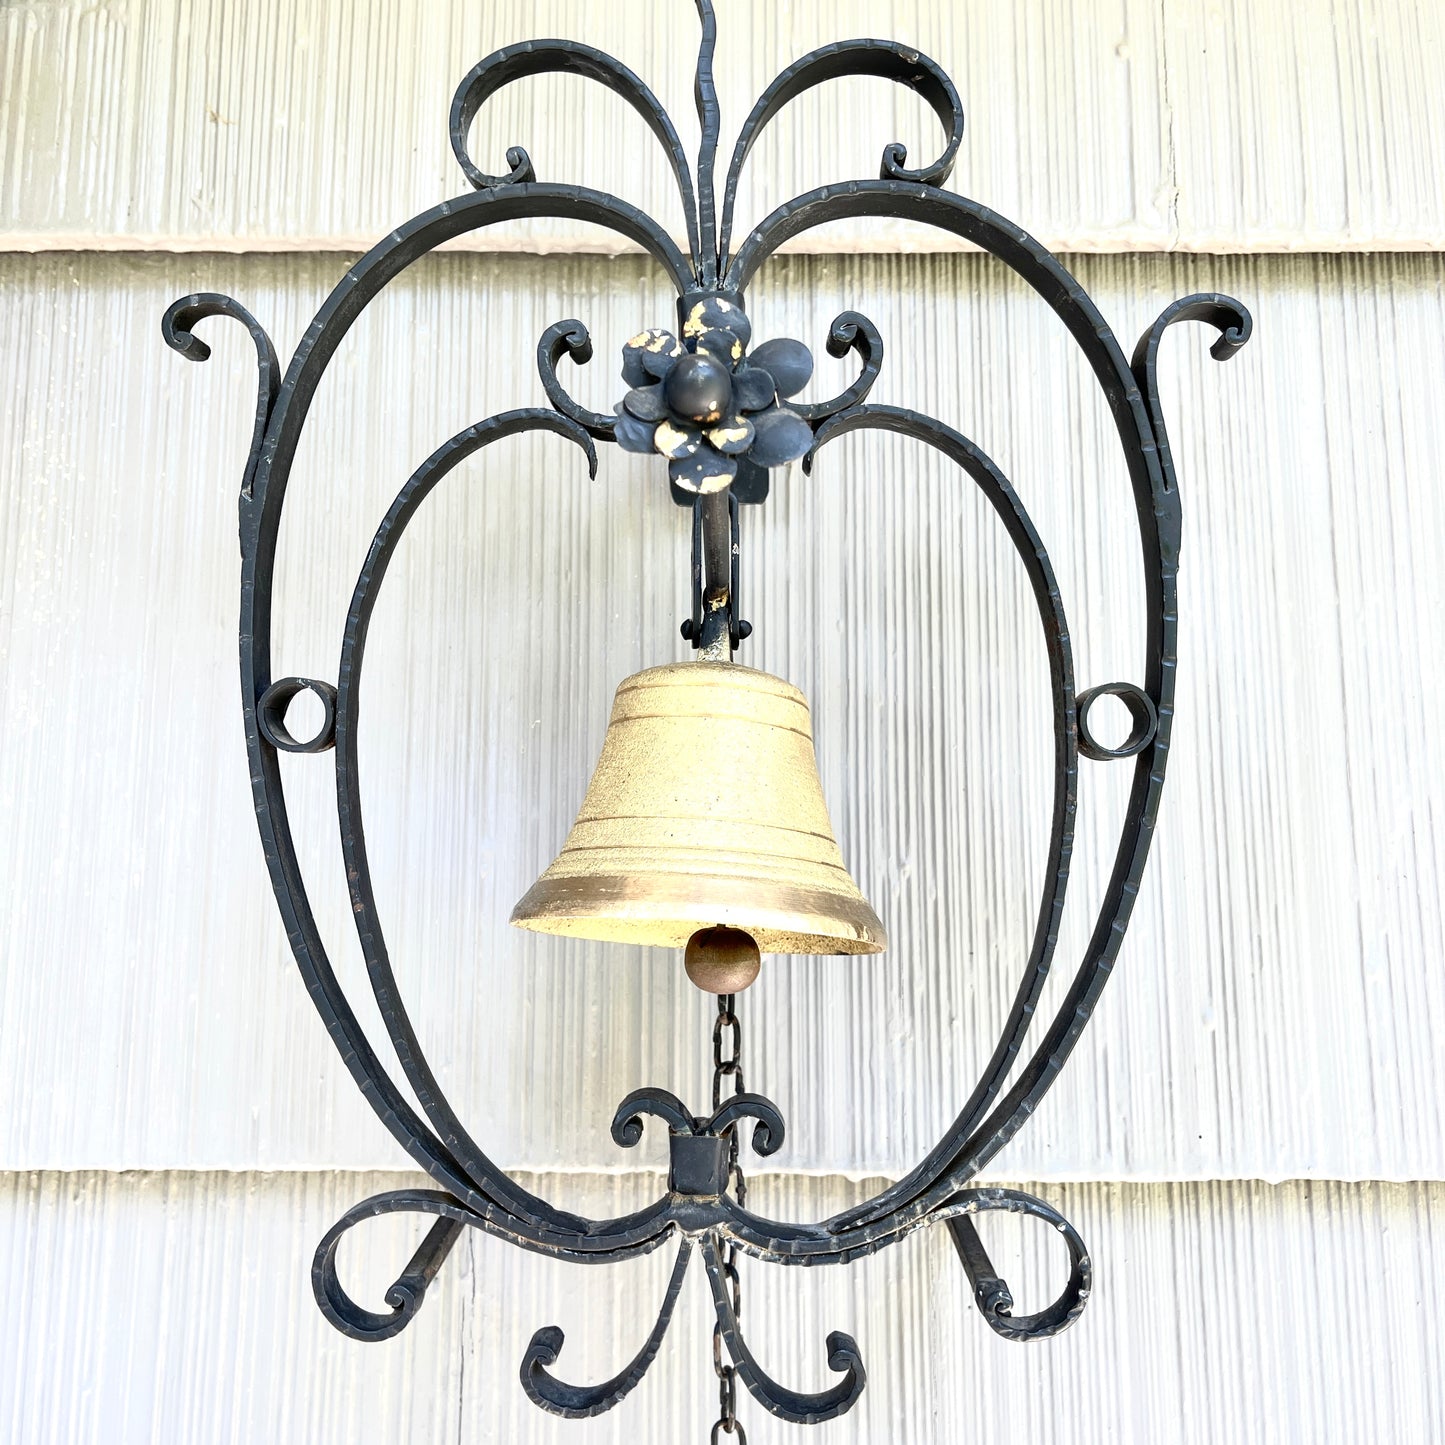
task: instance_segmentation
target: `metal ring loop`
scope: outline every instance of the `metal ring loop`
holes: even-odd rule
[[[278,750],[296,753],[319,753],[332,748],[335,743],[337,689],[328,683],[302,677],[289,677],[274,682],[264,691],[257,705],[257,725],[262,736]],[[310,740],[298,740],[286,729],[285,720],[288,706],[302,691],[310,691],[321,701],[324,711],[320,730]]]
[[[1080,753],[1093,760],[1114,760],[1134,756],[1143,751],[1154,739],[1158,726],[1157,710],[1153,701],[1142,689],[1131,683],[1116,682],[1089,689],[1077,697],[1077,727]],[[1132,724],[1130,732],[1122,744],[1116,747],[1110,747],[1100,742],[1090,730],[1087,713],[1098,698],[1107,695],[1119,698],[1128,709]]]

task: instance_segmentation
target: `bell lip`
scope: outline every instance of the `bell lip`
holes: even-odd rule
[[[642,892],[637,875],[541,877],[513,908],[510,924],[530,931],[611,942],[681,949],[696,930],[716,926],[739,928],[753,937],[762,953],[852,956],[882,953],[888,946],[882,922],[861,894],[850,895],[793,885],[763,885],[754,880],[735,880],[733,888],[720,888],[712,879],[706,899],[700,898],[695,879],[648,875]]]

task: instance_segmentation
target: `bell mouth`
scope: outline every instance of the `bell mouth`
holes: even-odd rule
[[[699,661],[652,668],[625,679],[617,688],[607,734],[581,809],[560,853],[511,912],[512,924],[534,931],[606,941],[682,949],[698,931],[722,926],[747,933],[765,953],[847,955],[879,953],[887,947],[884,928],[847,870],[830,823],[817,769],[808,705],[801,692],[781,678],[733,663]]]
[[[602,876],[542,877],[518,903],[510,920],[516,926],[539,932],[604,941],[682,949],[694,933],[709,927],[733,927],[751,935],[760,952],[776,954],[861,955],[885,951],[888,942],[880,920],[861,895],[851,897],[825,889],[765,883],[755,879],[708,879],[704,901],[695,878],[650,874],[619,874]]]

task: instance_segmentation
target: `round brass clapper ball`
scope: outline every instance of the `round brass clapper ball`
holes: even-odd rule
[[[685,952],[685,966],[688,977],[702,992],[719,995],[740,993],[755,981],[760,971],[760,951],[754,939],[741,929],[714,927],[697,931],[689,938]]]

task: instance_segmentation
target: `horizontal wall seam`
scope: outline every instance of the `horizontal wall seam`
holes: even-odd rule
[[[192,239],[47,235],[0,235],[0,255],[96,254],[125,256],[216,254],[255,257],[325,254],[362,255],[384,237],[379,233],[368,236],[242,239],[219,236]],[[1406,239],[1395,237],[1326,244],[1312,237],[1281,244],[1233,245],[1207,241],[1169,243],[1151,238],[1124,244],[1112,236],[1095,239],[1036,237],[1053,254],[1100,256],[1163,255],[1243,257],[1363,255],[1378,256],[1445,253],[1445,235]],[[439,248],[439,252],[530,257],[630,258],[646,255],[639,247],[573,242],[555,244],[520,238],[515,244],[502,240],[484,246],[453,242]],[[870,243],[866,237],[832,247],[783,245],[778,255],[829,258],[861,256],[921,256],[980,253],[966,243],[904,246]]]
[[[1109,1186],[1140,1188],[1203,1187],[1215,1185],[1256,1185],[1282,1189],[1297,1185],[1334,1185],[1363,1188],[1378,1186],[1430,1186],[1445,1183],[1445,1174],[1428,1176],[1357,1176],[1284,1174],[1280,1175],[1111,1176],[1072,1174],[1056,1176],[987,1172],[959,1187],[1029,1186],[1046,1189]],[[45,1176],[114,1178],[119,1180],[187,1176],[281,1179],[421,1173],[400,1164],[393,1166],[313,1166],[284,1168],[178,1165],[148,1168],[66,1167],[0,1168],[0,1181]],[[595,1180],[653,1179],[661,1183],[667,1174],[663,1168],[605,1169],[595,1167],[571,1168],[555,1165],[549,1168],[510,1169],[505,1172],[514,1180],[527,1182],[558,1177]],[[890,1176],[838,1171],[766,1169],[755,1166],[746,1170],[749,1181],[857,1184],[887,1182]]]

